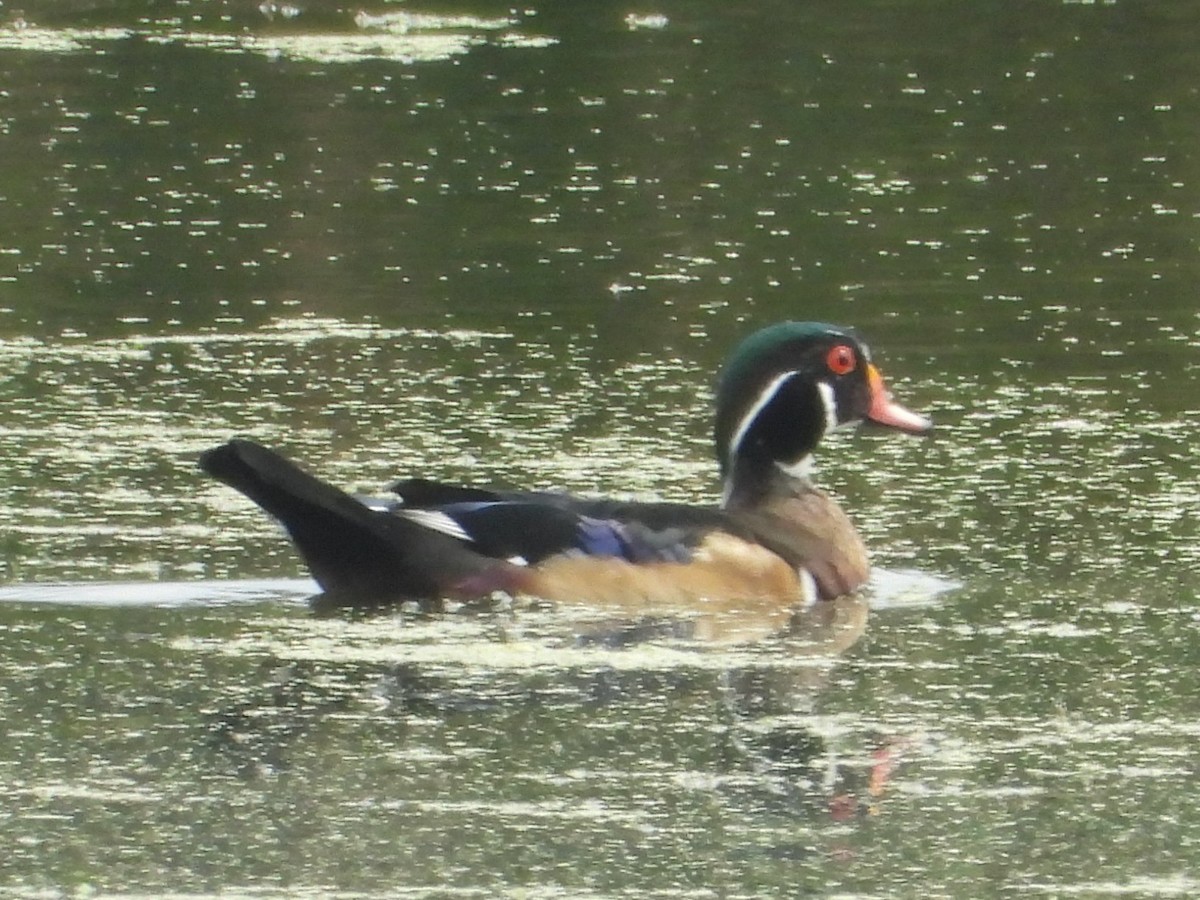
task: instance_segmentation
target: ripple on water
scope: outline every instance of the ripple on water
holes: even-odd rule
[[[154,43],[183,45],[226,53],[249,53],[269,57],[336,65],[373,60],[410,64],[448,60],[494,39],[499,47],[538,49],[554,45],[556,40],[548,36],[520,32],[520,20],[509,17],[490,18],[474,16],[399,12],[374,15],[361,11],[344,21],[345,31],[326,33],[307,32],[280,33],[180,31],[166,26],[159,28],[42,28],[24,21],[0,29],[0,49],[40,53],[103,52],[103,45],[136,36]]]

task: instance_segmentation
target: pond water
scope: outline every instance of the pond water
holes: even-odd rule
[[[171,3],[29,1],[0,8],[0,661],[1,892],[8,896],[848,897],[1193,896],[1200,894],[1196,745],[1200,732],[1200,490],[1197,486],[1200,214],[1200,4],[1189,0],[656,3]],[[878,565],[870,592],[801,636],[716,649],[659,630],[616,640],[610,623],[532,608],[445,616],[313,617],[302,601],[313,589],[285,538],[253,505],[197,472],[198,453],[237,433],[278,447],[341,486],[370,492],[405,474],[699,502],[716,498],[709,426],[713,376],[734,339],[757,326],[790,317],[851,324],[866,334],[897,396],[938,422],[931,439],[840,434],[823,449],[819,478],[851,511]]]

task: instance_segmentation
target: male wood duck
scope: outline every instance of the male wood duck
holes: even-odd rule
[[[623,501],[456,486],[415,478],[394,484],[395,500],[362,500],[316,478],[277,453],[251,441],[236,439],[202,454],[202,470],[245,494],[284,525],[323,591],[319,606],[373,607],[411,599],[431,607],[443,598],[482,598],[496,591],[638,615],[676,611],[765,616],[774,625],[783,624],[790,610],[815,599],[835,599],[855,592],[868,578],[867,550],[842,508],[811,482],[813,453],[827,431],[864,420],[912,434],[927,433],[932,423],[893,401],[865,345],[852,330],[821,323],[785,321],[753,333],[734,350],[720,378],[716,395],[715,447],[724,489],[719,506]]]

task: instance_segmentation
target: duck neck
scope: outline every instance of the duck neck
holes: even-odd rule
[[[808,454],[792,463],[786,464],[773,460],[739,459],[726,474],[723,483],[722,506],[727,511],[752,509],[764,505],[768,500],[805,494],[816,489],[812,481],[812,474],[815,468],[812,455]]]

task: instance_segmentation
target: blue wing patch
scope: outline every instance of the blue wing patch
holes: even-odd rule
[[[622,558],[633,563],[642,563],[662,561],[677,562],[687,562],[691,557],[691,547],[686,539],[687,535],[682,529],[652,530],[639,523],[596,519],[580,515],[578,549],[587,555]]]

